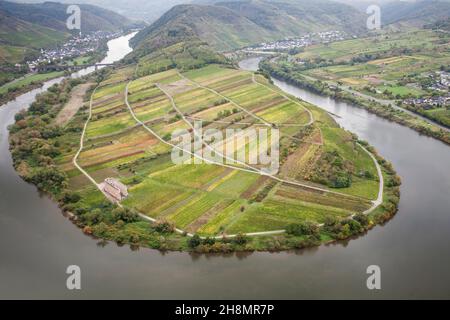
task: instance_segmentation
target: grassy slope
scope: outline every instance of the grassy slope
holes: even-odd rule
[[[226,50],[271,40],[275,40],[289,36],[297,36],[311,32],[334,30],[338,29],[353,33],[363,31],[364,21],[363,15],[351,7],[327,1],[273,2],[257,1],[259,2],[222,2],[216,5],[178,5],[169,11],[153,24],[138,34],[134,40],[135,46],[160,47],[163,41],[167,41],[167,36],[177,38],[176,42],[187,36],[200,38],[218,50]]]

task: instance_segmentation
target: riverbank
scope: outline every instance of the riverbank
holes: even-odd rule
[[[288,83],[334,99],[351,103],[357,107],[362,108],[381,117],[408,127],[420,133],[437,139],[449,145],[450,143],[450,132],[440,128],[412,115],[406,113],[391,106],[384,105],[375,101],[370,101],[336,88],[332,88],[325,83],[320,81],[312,81],[301,75],[292,74],[288,71],[283,70],[273,63],[267,61],[261,61],[260,66],[264,73],[269,74],[275,78],[284,80]]]
[[[0,106],[34,89],[42,87],[45,82],[62,77],[66,77],[70,76],[70,72],[64,71],[53,71],[46,73],[29,73],[20,78],[0,86]],[[108,49],[107,40],[103,40],[99,45],[96,51],[86,56],[75,57],[68,61],[65,61],[66,64],[71,65],[81,62],[84,64],[91,64],[100,62],[106,57]]]

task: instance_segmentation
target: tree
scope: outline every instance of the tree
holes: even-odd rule
[[[131,210],[127,208],[123,208],[119,207],[112,211],[112,216],[114,221],[116,222],[120,220],[129,223],[135,222],[139,220],[139,216],[135,210]]]
[[[248,237],[241,233],[240,233],[236,235],[232,241],[236,244],[239,245],[245,245],[248,241],[249,240]]]
[[[289,234],[296,236],[314,235],[318,235],[319,233],[319,228],[316,224],[312,222],[307,221],[299,223],[287,225],[286,232]]]
[[[64,193],[62,200],[65,204],[72,203],[76,203],[81,200],[81,196],[77,193],[67,191],[69,192]]]
[[[160,221],[157,221],[152,224],[152,228],[156,231],[160,233],[173,233],[175,228],[173,224],[167,221],[163,220],[158,220]]]
[[[193,249],[194,248],[198,247],[201,243],[201,239],[197,234],[195,235],[191,238],[188,241],[188,246]]]

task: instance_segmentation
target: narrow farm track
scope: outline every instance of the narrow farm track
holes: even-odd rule
[[[129,87],[133,80],[130,80],[127,84],[124,91],[124,97],[125,103],[131,115],[136,122],[150,133],[157,139],[163,143],[181,151],[185,152],[207,163],[217,165],[236,170],[267,176],[279,182],[312,190],[353,198],[359,198],[356,197],[322,188],[312,186],[294,181],[285,180],[273,175],[268,174],[254,168],[251,170],[212,161],[202,157],[197,154],[166,141],[139,119],[137,117],[128,101]],[[78,164],[78,159],[83,149],[87,127],[92,117],[93,99],[94,95],[99,87],[98,85],[93,91],[90,98],[89,109],[89,115],[84,125],[80,140],[80,147],[73,159],[73,163],[76,168],[103,193],[104,193],[100,186],[93,177]],[[368,214],[374,211],[383,201],[383,194],[384,182],[380,166],[373,155],[361,145],[357,144],[372,158],[376,166],[379,178],[379,190],[377,199],[372,202],[372,207],[362,213]],[[258,236],[282,234],[286,230],[276,230],[272,231],[266,231],[245,234],[248,236]],[[164,91],[161,87],[156,84],[160,90],[166,94],[170,99],[175,110],[182,116],[184,120],[192,126],[190,122],[185,117],[177,107],[171,95]],[[139,216],[143,219],[152,222],[158,221],[155,219],[147,216],[139,212]],[[247,110],[236,104],[236,106],[256,119],[263,120]],[[176,232],[192,237],[194,235],[183,230],[176,228]],[[236,237],[238,235],[215,236],[214,239],[221,239],[225,237],[230,238]],[[209,88],[202,87],[226,99],[229,99]],[[308,110],[311,117],[310,124],[314,123],[314,119],[311,112]],[[272,125],[264,121],[263,124],[271,126]],[[116,202],[118,206],[123,207],[120,203]],[[177,71],[181,77],[186,78]],[[288,100],[293,100],[286,96]]]
[[[88,118],[85,123],[83,129],[80,140],[80,146],[72,161],[75,167],[94,184],[99,190],[103,192],[95,180],[78,164],[77,160],[84,147],[84,140],[88,124],[92,117],[92,110],[93,98],[96,91],[99,87],[98,85],[93,91],[90,98],[89,109],[89,113]]]
[[[207,90],[220,97],[227,100],[236,107],[247,114],[256,119],[265,125],[272,128],[272,124],[244,108],[237,103],[235,102],[231,99],[223,95],[217,91],[208,87],[204,86],[197,82],[188,78],[181,73],[177,69],[177,74],[182,78],[189,81],[194,84],[198,87]]]
[[[247,164],[243,162],[236,160],[233,158],[228,157],[222,153],[215,149],[205,142],[204,142],[203,138],[199,135],[195,128],[191,123],[191,122],[187,120],[186,116],[180,111],[175,102],[172,96],[165,90],[160,86],[157,83],[156,85],[160,91],[161,90],[169,99],[172,105],[172,106],[175,110],[181,117],[186,124],[191,128],[196,138],[197,137],[201,141],[203,146],[212,151],[224,159],[226,159],[232,162],[235,162],[247,168],[252,171],[258,172],[262,175],[262,171]]]

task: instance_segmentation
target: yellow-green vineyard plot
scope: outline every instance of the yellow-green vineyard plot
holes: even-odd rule
[[[370,208],[371,204],[370,201],[357,197],[352,197],[315,190],[309,189],[291,184],[283,183],[278,186],[273,194],[272,198],[282,201],[288,199],[291,201],[297,201],[307,203],[315,203],[326,206],[330,206],[343,209],[353,213],[362,212]]]
[[[210,65],[203,68],[193,70],[183,73],[186,77],[206,86],[213,81],[218,78],[224,77],[235,74],[240,71],[233,69],[229,68],[225,68],[219,65]]]
[[[220,92],[237,87],[241,85],[250,84],[252,81],[252,75],[245,73],[241,73],[235,72],[237,73],[231,73],[221,77],[216,77],[210,81],[206,81],[202,82],[203,85]]]
[[[129,127],[134,125],[135,123],[130,114],[124,108],[106,116],[94,115],[88,124],[86,132],[87,138],[95,138],[93,137],[116,133]],[[123,93],[126,85],[123,83],[118,84],[103,86],[98,88],[93,96],[93,103],[95,104],[97,100],[101,100],[108,96],[114,96],[113,100],[124,101]],[[105,105],[109,105],[114,108],[121,103],[112,102],[107,99],[102,101]],[[102,103],[96,105],[96,108],[102,108]]]
[[[225,231],[230,234],[242,232],[256,232],[278,230],[283,229],[289,224],[310,221],[315,221],[320,223],[324,222],[326,216],[333,216],[344,217],[348,216],[348,211],[329,206],[323,206],[318,204],[293,202],[292,203],[288,200],[271,199],[260,203],[254,203],[245,208],[245,210],[236,220],[226,227]]]
[[[121,95],[116,95],[107,101],[104,102],[96,106],[93,106],[92,111],[93,119],[97,119],[99,117],[103,117],[109,114],[119,112],[117,111],[123,110],[127,107],[125,106],[123,98],[123,94],[119,94]]]
[[[251,173],[235,170],[230,170],[227,174],[219,179],[208,187],[207,191],[210,192],[216,193],[225,197],[238,198],[259,179],[259,175]]]
[[[288,124],[303,125],[308,123],[310,119],[309,114],[299,105],[290,101],[285,102],[285,103],[275,106],[269,108],[261,112],[256,113],[258,116],[271,123],[280,124]]]
[[[87,128],[86,135],[89,138],[93,138],[97,136],[107,135],[119,132],[131,126],[135,126],[135,121],[128,112],[125,110],[121,112],[108,117],[104,117],[90,121]]]
[[[138,127],[133,130],[128,131],[126,134],[108,137],[107,139],[100,139],[104,141],[90,141],[86,142],[86,147],[81,153],[79,159],[80,164],[84,167],[89,167],[100,164],[106,163],[112,161],[137,155],[144,155],[153,154],[152,150],[159,142],[156,138],[148,134],[143,128]]]
[[[102,85],[114,84],[115,83],[124,82],[131,78],[133,75],[135,71],[135,66],[126,66],[128,67],[124,67],[114,70],[114,71],[106,80],[102,82]]]
[[[128,102],[133,104],[134,103],[138,103],[147,100],[155,100],[162,97],[161,91],[155,86],[150,86],[141,90],[135,91],[129,91],[128,96]]]
[[[214,193],[202,193],[196,197],[190,202],[173,213],[166,217],[168,220],[174,222],[178,226],[184,228],[206,213],[214,214],[215,213],[210,211],[220,206],[220,202],[225,201],[225,199],[219,195]]]
[[[158,217],[165,210],[188,198],[197,192],[196,190],[184,187],[170,183],[166,183],[151,179],[152,178],[147,178],[142,183],[129,187],[129,195],[126,200],[123,201],[123,205],[137,209],[140,212],[154,218]]]
[[[183,114],[189,114],[194,113],[207,108],[213,107],[217,104],[220,103],[223,99],[211,92],[205,89],[199,88],[195,88],[195,89],[175,95],[174,99],[177,106]]]
[[[214,179],[220,178],[221,176],[227,169],[221,166],[209,164],[192,164],[188,165],[177,165],[151,175],[150,177],[161,182],[168,183],[191,188],[206,189],[208,184],[214,182]]]
[[[244,200],[240,199],[233,202],[213,217],[199,228],[197,230],[198,233],[205,236],[210,235],[215,235],[220,233],[226,230],[226,227],[238,218],[241,213],[242,215],[241,208],[244,207],[248,203]]]
[[[131,94],[128,96],[128,100],[134,112],[139,119],[141,121],[145,122],[168,116],[168,115],[172,110],[172,106],[169,99],[156,87],[143,91],[139,91],[138,93]]]
[[[93,96],[93,99],[94,105],[97,100],[100,100],[105,97],[109,95],[115,95],[113,94],[123,93],[126,85],[126,82],[122,82],[120,83],[116,83],[107,85],[103,85],[103,82],[101,85],[95,92]]]
[[[199,119],[207,121],[213,121],[217,119],[221,111],[222,113],[226,111],[231,112],[236,108],[233,104],[229,103],[225,103],[217,106],[208,108],[206,109],[190,115],[192,118]]]

